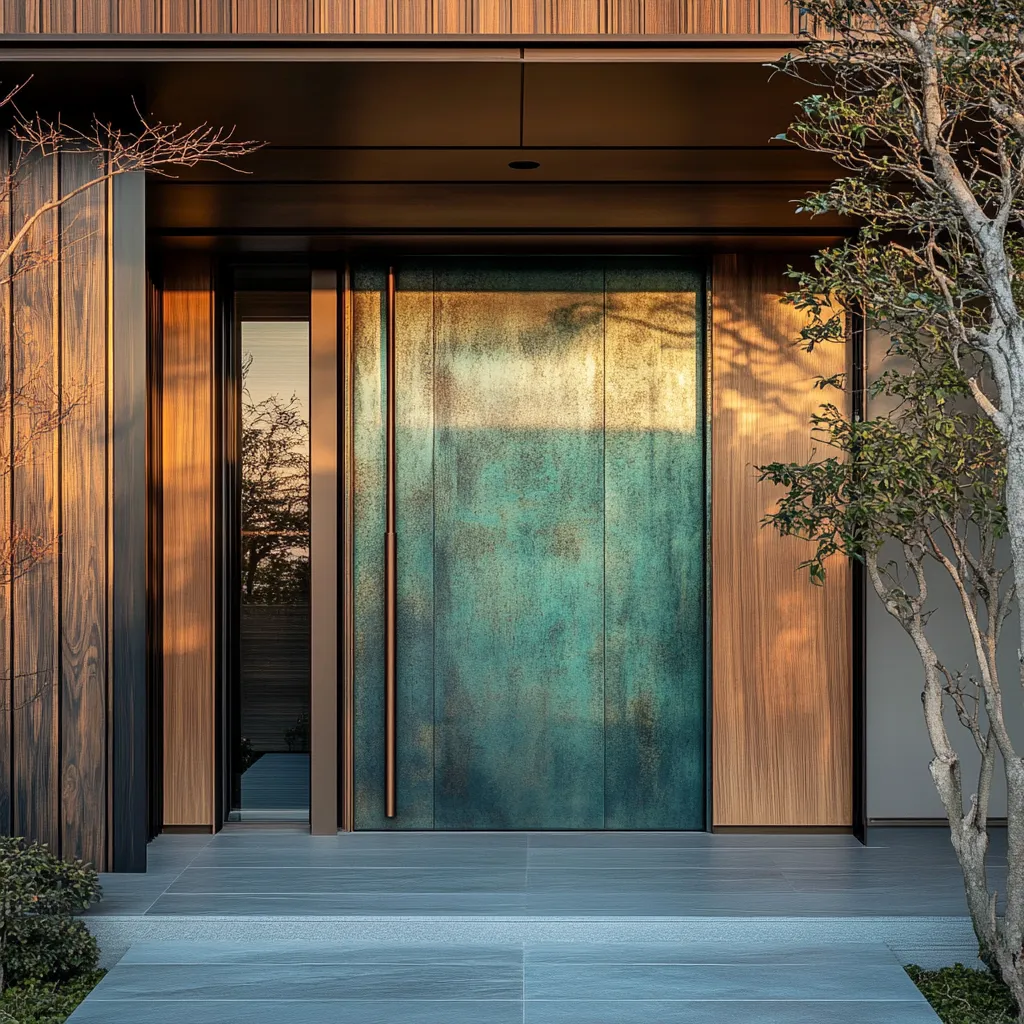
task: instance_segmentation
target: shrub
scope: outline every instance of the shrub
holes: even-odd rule
[[[80,975],[63,984],[33,981],[11,986],[0,997],[0,1024],[63,1024],[79,1004],[103,976],[104,972],[96,971]]]
[[[944,1024],[1015,1024],[1018,1018],[1013,998],[1008,987],[988,970],[969,968],[959,963],[954,966],[927,972],[914,964],[905,969]]]
[[[0,837],[0,994],[9,983],[30,981],[45,982],[64,981],[80,973],[95,970],[99,949],[83,923],[71,918],[99,898],[101,891],[96,872],[84,862],[61,860],[44,845],[13,837]]]

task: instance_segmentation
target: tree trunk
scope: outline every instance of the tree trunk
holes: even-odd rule
[[[1014,419],[1010,437],[1007,442],[1007,480],[1005,493],[1008,528],[1014,567],[1014,575],[1019,594],[1024,593],[1024,380],[1019,389],[1021,393],[1014,406],[1022,411]],[[1022,675],[1024,675],[1024,663],[1022,663]]]

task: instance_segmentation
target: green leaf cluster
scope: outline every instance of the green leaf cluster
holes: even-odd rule
[[[27,981],[8,987],[0,997],[0,1024],[64,1024],[77,1007],[102,978],[105,972],[93,971],[78,975],[62,983],[34,981]]]
[[[97,873],[88,864],[60,859],[45,844],[31,843],[17,837],[0,837],[0,992],[7,984],[27,981],[59,982],[96,969],[98,954],[97,943],[82,921],[73,918],[101,896]]]
[[[866,323],[873,346],[887,348],[889,357],[868,391],[870,419],[852,423],[850,385],[843,376],[819,383],[843,393],[815,415],[812,426],[821,457],[808,464],[776,463],[759,467],[762,479],[786,487],[786,494],[765,523],[815,543],[815,553],[804,563],[817,583],[823,580],[827,560],[834,554],[875,555],[888,539],[912,546],[936,531],[992,544],[1006,531],[1004,418],[995,399],[1011,369],[999,355],[1007,318],[993,290],[992,256],[978,247],[978,230],[985,231],[1013,282],[1013,296],[1020,309],[1024,266],[1024,81],[1024,11],[1019,0],[807,0],[799,9],[810,39],[805,48],[779,62],[777,68],[809,85],[785,141],[833,159],[838,175],[827,187],[802,198],[797,207],[810,215],[841,214],[858,226],[851,236],[817,254],[810,268],[789,271],[794,284],[783,300],[807,316],[799,341],[808,352],[820,344],[844,343],[854,321]],[[956,202],[957,187],[978,202]]]

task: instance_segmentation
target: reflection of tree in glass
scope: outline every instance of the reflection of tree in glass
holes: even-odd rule
[[[250,355],[243,366],[241,523],[242,529],[242,602],[260,604],[303,603],[308,600],[309,560],[309,426],[301,414],[301,405],[296,394],[285,402],[276,394],[254,403],[244,383],[252,361]]]

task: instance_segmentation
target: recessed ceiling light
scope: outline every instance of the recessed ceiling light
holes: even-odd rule
[[[539,162],[532,160],[514,160],[509,163],[509,168],[517,170],[531,170],[539,168]]]

